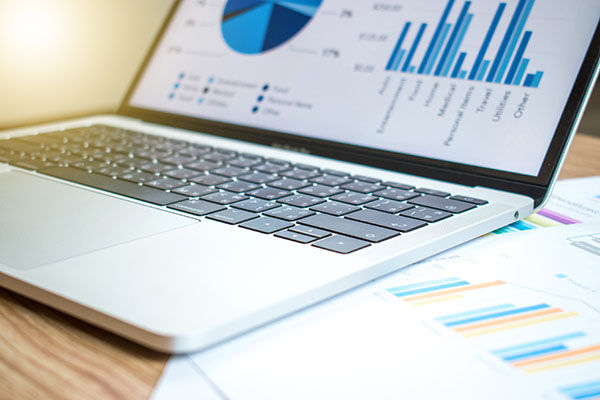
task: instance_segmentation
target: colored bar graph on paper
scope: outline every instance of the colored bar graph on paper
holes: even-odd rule
[[[411,34],[409,32],[412,22],[406,22],[398,40],[395,44],[385,68],[388,71],[399,71],[403,73],[425,75],[455,79],[464,79],[509,85],[520,85],[531,88],[539,88],[544,72],[539,70],[533,73],[527,73],[527,68],[534,63],[532,59],[525,57],[528,45],[532,40],[535,32],[525,29],[536,0],[520,0],[510,15],[506,15],[508,6],[506,2],[499,2],[474,60],[470,52],[460,48],[469,36],[475,33],[468,33],[473,20],[482,19],[481,15],[468,12],[472,3],[468,0],[463,2],[455,22],[449,21],[456,0],[448,0],[434,31],[426,46],[422,60],[414,63],[415,55],[420,53],[418,48],[424,45],[427,23],[421,23],[418,31]],[[510,18],[510,22],[494,54],[487,54],[492,43],[496,43],[495,37],[502,22],[503,17]],[[404,44],[407,34],[413,35],[412,43]],[[401,67],[399,60],[406,55]],[[470,37],[468,42],[472,43],[474,38]]]
[[[581,223],[580,221],[553,211],[547,209],[543,209],[520,221],[511,224],[505,227],[495,230],[492,234],[501,234],[534,229]]]
[[[469,282],[455,278],[448,278],[448,280],[440,281],[434,281],[411,285],[403,287],[389,288],[387,291],[397,297],[399,297],[408,302],[452,295],[460,293],[504,284],[504,281],[496,281],[477,284],[470,284]]]
[[[600,233],[597,234],[580,236],[576,237],[568,238],[569,244],[573,246],[586,251],[590,253],[595,255],[600,256]]]

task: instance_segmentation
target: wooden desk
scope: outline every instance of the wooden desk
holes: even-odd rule
[[[104,398],[125,399],[148,399],[169,356],[149,350],[71,317],[0,288],[0,399],[49,399],[53,398],[94,399]],[[600,139],[583,135],[577,135],[566,160],[560,178],[600,175]]]

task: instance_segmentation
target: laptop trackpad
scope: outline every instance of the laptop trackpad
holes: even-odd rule
[[[0,173],[0,263],[19,269],[29,269],[69,258],[198,222],[198,221],[155,209],[36,176],[17,171],[10,171],[5,173]]]

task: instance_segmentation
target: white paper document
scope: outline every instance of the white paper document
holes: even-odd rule
[[[600,210],[600,185],[590,185],[591,180],[575,186],[579,194],[564,197],[575,210],[552,205],[566,202],[549,202],[548,209],[583,223],[560,224],[550,229],[518,229],[507,235],[488,235],[424,261],[205,351],[171,359],[154,395],[155,400],[171,398],[292,399],[322,398],[419,399],[457,398],[466,399],[571,399],[600,397],[600,223],[596,211]]]

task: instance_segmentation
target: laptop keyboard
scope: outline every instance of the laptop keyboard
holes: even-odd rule
[[[488,201],[426,188],[417,188],[405,183],[384,181],[375,178],[250,154],[101,125],[22,137],[0,141],[0,162],[178,211],[304,244],[344,254],[352,252],[400,235],[408,233],[486,204]]]

